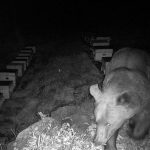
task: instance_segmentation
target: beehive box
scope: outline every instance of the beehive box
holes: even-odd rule
[[[19,60],[21,59],[26,60],[27,64],[27,68],[28,67],[31,61],[30,57],[26,56],[18,56],[14,59]]]
[[[2,93],[4,98],[5,99],[9,99],[13,91],[13,82],[11,81],[0,81],[0,93]]]
[[[28,49],[32,49],[32,51],[35,55],[36,51],[36,47],[34,46],[27,46],[24,48]]]
[[[16,59],[12,61],[12,63],[23,64],[24,68],[23,66],[23,69],[25,72],[27,68],[27,60],[20,59]]]
[[[113,49],[95,49],[97,50],[93,50],[94,60],[96,61],[100,61],[101,62],[103,57],[112,57],[113,51]]]
[[[34,56],[30,53],[19,53],[17,57],[28,57],[30,63],[32,61],[33,57]]]
[[[26,53],[22,52],[17,55],[19,56],[30,57],[28,58],[32,59],[32,54],[30,53]]]
[[[110,42],[111,38],[112,37],[102,37],[98,36],[94,39],[97,40],[105,40],[109,42]]]
[[[23,49],[19,51],[21,52],[19,53],[26,53],[33,54],[33,50],[31,49]]]
[[[6,68],[9,69],[17,69],[18,71],[18,77],[22,77],[23,75],[23,64],[13,63],[11,63],[7,65]]]
[[[90,45],[95,47],[98,46],[109,46],[110,45],[110,41],[103,39],[105,40],[92,40],[90,44]]]
[[[13,81],[13,90],[16,86],[17,78],[17,74],[18,74],[17,70],[7,69],[2,69],[4,70],[0,70],[0,81]]]

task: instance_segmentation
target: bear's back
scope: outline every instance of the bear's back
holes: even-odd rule
[[[141,72],[148,76],[147,69],[148,64],[147,60],[147,56],[146,56],[145,52],[142,51],[137,49],[127,48],[123,48],[119,50],[113,55],[113,56],[108,69],[107,74],[108,74],[115,69],[120,68],[126,68],[140,71]]]

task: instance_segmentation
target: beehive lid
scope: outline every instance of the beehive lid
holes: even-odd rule
[[[104,49],[113,49],[109,46],[91,46],[91,47],[93,50]]]

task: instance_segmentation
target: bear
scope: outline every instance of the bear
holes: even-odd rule
[[[95,107],[94,112],[97,126],[95,139],[94,140],[95,144],[100,144],[105,146],[105,150],[117,150],[116,144],[116,140],[118,135],[119,130],[128,120],[129,124],[129,130],[127,131],[130,136],[135,139],[143,139],[148,132],[150,125],[150,117],[149,119],[150,113],[150,83],[148,77],[148,72],[147,68],[148,64],[148,55],[141,50],[131,48],[127,47],[128,48],[123,48],[117,51],[113,56],[110,62],[108,70],[104,78],[102,85],[98,84],[92,85],[90,87],[90,94],[94,97],[95,101]]]

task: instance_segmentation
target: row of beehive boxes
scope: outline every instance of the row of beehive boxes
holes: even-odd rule
[[[106,69],[112,57],[113,53],[113,48],[111,46],[111,37],[107,36],[101,36],[94,34],[90,33],[88,34],[82,34],[82,37],[84,41],[88,46],[88,51],[89,49],[91,57],[95,62],[99,62],[96,64],[98,64],[102,67],[100,67],[101,71],[103,71],[105,75]]]
[[[107,36],[103,37],[100,36],[95,34],[89,33],[85,33],[87,34],[82,34],[82,38],[84,41],[88,46],[89,51],[91,52],[92,56],[91,56],[94,61],[98,63],[95,64],[99,65],[98,68],[106,74],[109,67],[110,62],[113,54],[114,50],[111,46],[111,38]],[[150,67],[148,64],[147,69],[148,78],[150,79]]]
[[[92,33],[86,33],[84,34],[83,32],[82,36],[83,40],[89,45],[94,47],[101,46],[110,46],[111,38],[112,37],[106,36],[102,36]]]
[[[29,66],[31,62],[33,59],[34,55],[36,52],[36,47],[34,46],[28,46],[19,51],[19,52],[13,60],[9,63],[8,63],[4,69],[0,69],[0,92],[3,96],[4,99],[8,99],[12,96],[11,95],[15,89],[17,85],[17,81],[21,78]]]

